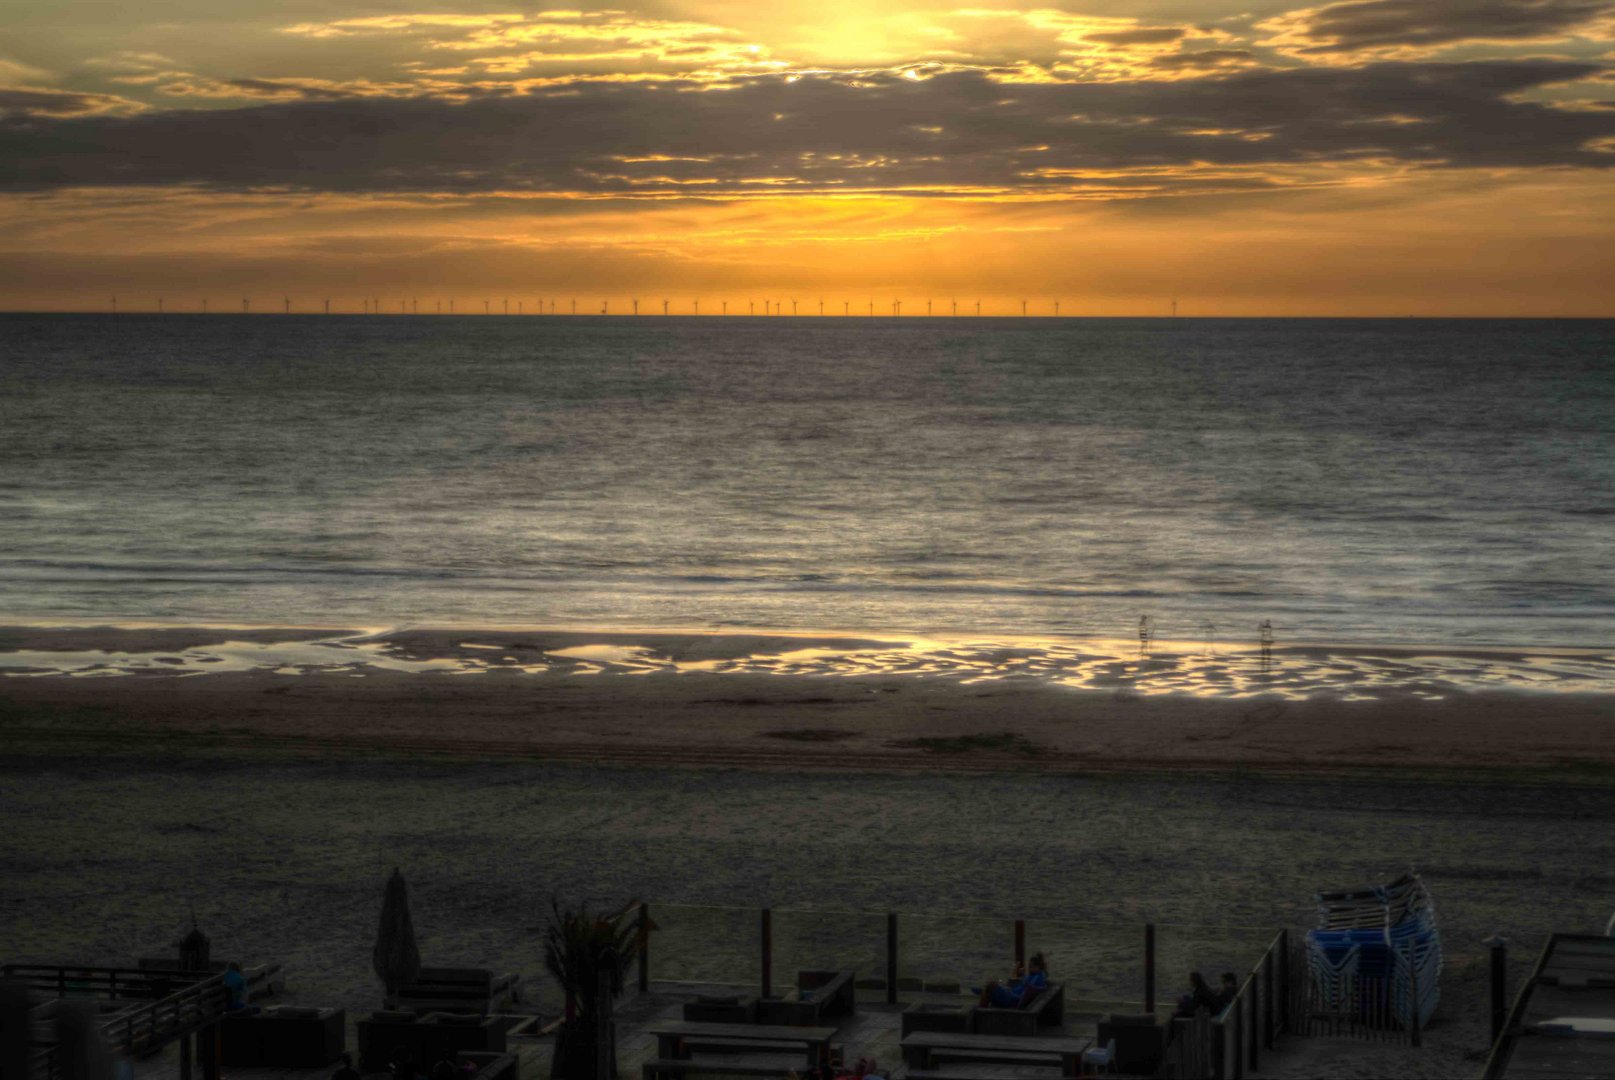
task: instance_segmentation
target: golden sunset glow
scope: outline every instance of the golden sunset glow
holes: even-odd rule
[[[696,2],[552,10],[491,5],[209,7],[165,2],[112,14],[87,4],[25,0],[0,17],[2,305],[13,308],[100,308],[115,294],[133,308],[171,297],[170,311],[248,298],[354,310],[370,299],[521,303],[577,298],[582,311],[668,297],[679,314],[770,297],[836,310],[959,300],[1018,315],[1022,300],[1067,314],[1158,314],[1173,297],[1195,314],[1610,314],[1614,292],[1615,28],[1608,5],[1581,0],[1516,0],[1476,6],[1369,0],[1310,6],[1181,2],[1047,6]]]

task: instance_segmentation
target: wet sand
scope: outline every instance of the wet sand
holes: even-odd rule
[[[795,770],[1137,772],[1179,771],[1444,775],[1590,783],[1615,782],[1615,696],[1588,690],[1603,659],[1591,652],[1548,657],[1474,651],[1292,649],[1266,661],[1277,685],[1262,684],[1260,670],[1238,685],[1167,691],[1150,680],[1163,669],[1180,682],[1206,670],[1172,650],[1095,660],[1085,682],[1072,685],[1056,651],[786,636],[443,630],[366,635],[318,630],[249,632],[163,629],[0,631],[0,726],[11,746],[82,750],[226,748],[515,757],[587,763]],[[1430,679],[1434,662],[1547,673],[1553,688]],[[1377,682],[1353,673],[1400,663],[1409,674]],[[1100,645],[1071,646],[1100,658]],[[1029,670],[1028,656],[1051,670]]]

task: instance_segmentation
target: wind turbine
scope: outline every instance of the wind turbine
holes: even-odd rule
[[[794,297],[791,301],[793,310],[793,318],[797,316],[797,301]]]
[[[291,302],[289,297],[283,298],[283,307],[285,315],[290,313]]]
[[[117,313],[117,296],[111,296],[111,313],[116,316]]]
[[[1021,302],[1022,308],[1022,314],[1024,318],[1027,313],[1027,300],[1023,299]]]
[[[850,316],[850,301],[844,301],[844,317]]]
[[[975,313],[978,318],[981,314],[981,302],[978,298],[975,302]]]
[[[632,309],[633,315],[637,316],[638,312],[638,302],[637,298],[632,298]]]
[[[250,302],[248,298],[242,298],[242,311],[244,315],[250,312]]]
[[[202,302],[202,313],[207,315],[208,311],[208,299],[203,297]]]
[[[1054,314],[1056,317],[1060,317],[1060,301],[1056,300],[1054,303]]]
[[[159,296],[157,299],[157,313],[162,315],[164,307],[164,302],[163,297]]]
[[[693,301],[694,311],[694,316],[699,316],[700,312],[699,301],[698,299]]]
[[[324,314],[329,315],[330,313],[330,302],[329,298],[326,298],[323,303],[324,310]]]
[[[932,301],[928,297],[926,304],[926,309],[927,317],[930,317],[932,314]]]
[[[669,302],[666,298],[662,301],[663,313],[664,317],[668,315],[669,311]]]
[[[819,316],[823,318],[824,312],[824,301],[821,297],[818,302],[818,306]]]
[[[951,306],[951,315],[956,318],[957,314],[957,299],[950,300]]]

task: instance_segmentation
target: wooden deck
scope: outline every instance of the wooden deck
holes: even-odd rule
[[[848,1061],[873,1057],[887,1076],[904,1077],[899,1029],[901,1012],[909,1003],[962,1003],[965,999],[957,995],[904,991],[896,1005],[887,1004],[884,991],[860,991],[855,1014],[835,1019],[835,1045],[842,1047]],[[734,987],[652,983],[650,992],[642,995],[631,989],[617,1003],[619,1075],[626,1080],[638,1080],[642,1064],[657,1057],[657,1041],[650,1029],[682,1018],[682,1005],[699,994],[734,993]],[[1095,1037],[1097,1020],[1106,1012],[1137,1012],[1138,1003],[1067,1001],[1064,1025],[1042,1029],[1041,1035]],[[552,1037],[512,1037],[508,1049],[519,1056],[522,1080],[548,1080]],[[229,1080],[326,1080],[334,1069],[252,1069],[236,1067],[228,1069]],[[135,1063],[135,1080],[170,1080],[179,1076],[178,1053],[172,1049]],[[348,1012],[348,1048],[356,1051],[353,1022],[368,1015],[380,1002],[357,1003],[302,1001],[296,993],[294,972],[288,992],[278,1000],[288,1005],[346,1005]],[[1050,1076],[1050,1070],[1009,1066],[982,1066],[995,1076]]]

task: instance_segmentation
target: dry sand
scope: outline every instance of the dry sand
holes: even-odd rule
[[[1382,694],[1366,701],[1116,693],[1019,678],[980,682],[910,673],[826,676],[683,669],[626,675],[603,653],[560,667],[451,676],[372,664],[302,675],[241,668],[220,674],[0,678],[0,868],[0,958],[105,961],[153,952],[177,937],[191,904],[222,954],[285,961],[297,996],[364,1009],[377,997],[366,961],[382,879],[395,864],[411,878],[426,958],[518,969],[544,989],[535,930],[548,896],[653,900],[660,914],[656,977],[750,979],[756,906],[780,908],[781,971],[844,946],[867,968],[885,911],[1003,916],[905,919],[906,971],[969,981],[998,964],[1017,914],[1082,997],[1138,998],[1141,923],[1160,923],[1163,996],[1190,966],[1216,971],[1247,967],[1273,928],[1310,926],[1312,892],[1420,868],[1436,896],[1449,958],[1442,1009],[1423,1052],[1297,1039],[1263,1073],[1294,1076],[1474,1075],[1485,1040],[1483,938],[1508,935],[1520,968],[1550,930],[1599,930],[1615,901],[1615,752],[1608,697],[1559,693]],[[627,642],[697,662],[759,651],[755,640],[647,641]],[[442,658],[468,641],[464,632],[395,641],[386,652],[401,663]],[[514,651],[626,644],[571,636],[480,638],[475,643]],[[864,913],[855,917],[782,914],[803,907]],[[179,650],[218,640],[205,636],[153,648]]]

